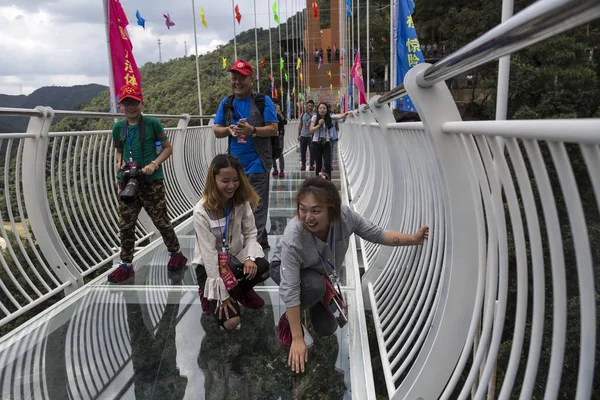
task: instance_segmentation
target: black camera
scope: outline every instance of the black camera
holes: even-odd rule
[[[142,172],[139,168],[136,162],[127,163],[125,168],[121,170],[121,177],[124,185],[125,185],[121,193],[121,198],[124,202],[129,203],[134,201],[136,197],[139,188],[142,182]]]

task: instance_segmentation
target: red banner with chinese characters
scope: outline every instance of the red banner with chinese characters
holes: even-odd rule
[[[141,88],[141,77],[136,63],[132,53],[133,47],[126,28],[129,23],[121,5],[119,0],[108,0],[108,2],[110,53],[112,62],[112,71],[116,93],[118,93],[120,88],[126,84],[130,84]]]
[[[355,58],[353,66],[350,72],[350,76],[353,78],[355,84],[359,90],[359,104],[365,104],[367,103],[365,91],[363,78],[362,67],[360,59],[360,55],[357,51]]]

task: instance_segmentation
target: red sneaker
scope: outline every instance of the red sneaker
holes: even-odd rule
[[[211,311],[210,308],[209,300],[204,296],[203,291],[202,289],[198,289],[198,293],[200,300],[201,306],[203,313],[208,313]]]
[[[278,171],[277,169],[274,169],[272,173],[273,177],[277,177],[279,172]]]
[[[122,263],[110,274],[108,276],[108,282],[118,284],[122,283],[133,277],[134,277],[135,273],[132,264]]]
[[[261,309],[264,305],[264,300],[252,289],[248,290],[244,290],[236,286],[230,293],[235,300],[245,307],[251,309]]]
[[[301,164],[300,169],[300,171],[305,171],[306,169],[306,168],[305,164]]]
[[[291,346],[292,340],[292,336],[290,327],[289,322],[287,318],[287,314],[285,312],[280,318],[277,328],[278,339],[282,345],[287,346]]]
[[[315,166],[313,165],[312,164],[309,168],[310,171],[314,171],[315,170]]]
[[[285,174],[282,170],[279,174],[280,179],[281,178],[285,178]]]
[[[169,259],[167,267],[169,271],[173,271],[185,266],[187,263],[187,258],[183,255],[181,251],[178,251],[180,252],[170,254],[170,259]]]

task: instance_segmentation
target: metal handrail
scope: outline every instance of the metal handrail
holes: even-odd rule
[[[466,71],[508,55],[572,28],[600,17],[600,2],[596,0],[540,0],[475,40],[431,66],[417,76],[417,84],[421,87],[425,88],[458,75]],[[402,83],[378,98],[375,104],[379,107],[406,95],[406,90]]]
[[[104,118],[108,119],[117,118],[123,118],[123,113],[99,112],[82,111],[62,110],[53,110],[55,117],[70,117],[93,118]],[[19,116],[30,117],[43,116],[43,112],[35,109],[8,108],[0,107],[0,116]],[[160,119],[173,119],[178,120],[187,119],[186,115],[148,114],[144,114],[144,115]],[[211,116],[194,116],[197,118],[204,118],[208,119],[213,117]]]

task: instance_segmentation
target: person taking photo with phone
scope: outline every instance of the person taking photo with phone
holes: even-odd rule
[[[266,227],[270,187],[269,183],[270,173],[272,166],[272,155],[271,136],[278,136],[278,120],[273,102],[269,97],[259,93],[252,92],[253,84],[253,72],[251,64],[242,60],[237,60],[230,70],[232,94],[221,101],[214,120],[214,133],[217,138],[228,138],[228,152],[239,159],[250,182],[260,199],[255,212],[255,217],[258,241],[265,250],[269,248]]]

